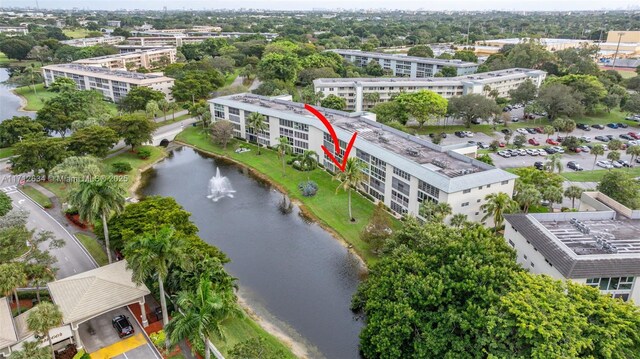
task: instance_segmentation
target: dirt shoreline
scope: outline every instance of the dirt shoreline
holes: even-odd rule
[[[28,101],[27,100],[24,96],[20,94],[15,91],[17,89],[11,89],[11,92],[15,95],[20,99],[20,106],[18,110],[18,111],[28,113],[37,113],[37,111],[34,111],[26,110],[26,106],[28,105]]]

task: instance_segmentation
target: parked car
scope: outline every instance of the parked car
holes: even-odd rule
[[[526,153],[529,155],[533,156],[537,156],[539,154],[537,150],[535,149],[526,149]]]
[[[634,114],[636,115],[632,115],[625,118],[627,120],[631,121],[640,122],[640,114]]]
[[[628,141],[627,144],[629,146],[635,146],[640,145],[640,140],[630,140],[632,141]]]
[[[511,153],[506,151],[498,151],[497,154],[505,158],[507,158],[511,157]]]
[[[466,133],[465,135],[464,131],[457,131],[453,133],[455,134],[454,135],[458,137],[462,138],[466,137]]]
[[[635,132],[629,132],[628,135],[635,139],[640,139],[640,134],[639,134]]]
[[[631,166],[629,162],[625,160],[617,160],[619,161],[615,161],[623,167],[629,167]]]
[[[524,135],[528,134],[528,131],[524,128],[518,128],[516,131],[521,134],[526,134]]]
[[[564,153],[565,151],[563,147],[559,146],[554,146],[553,148],[555,149],[557,153]]]
[[[545,142],[548,144],[556,146],[556,145],[560,145],[558,144],[560,143],[550,138],[548,138]]]
[[[608,126],[607,127],[614,129],[618,129],[619,127],[617,123],[610,123],[606,125]]]
[[[537,161],[534,163],[534,167],[539,170],[543,170],[544,169],[544,165],[543,162]]]
[[[504,134],[510,134],[513,132],[510,129],[506,128],[504,129],[503,129],[500,131]]]
[[[123,338],[132,335],[135,331],[133,327],[125,315],[118,315],[112,319],[112,324],[117,333],[120,338]]]
[[[530,134],[536,134],[537,132],[535,128],[526,128],[527,132]]]
[[[466,137],[473,137],[474,135],[474,133],[469,131],[462,131]]]
[[[548,147],[544,148],[544,151],[549,154],[553,154],[557,153],[557,150],[553,147]]]
[[[609,163],[615,168],[621,168],[624,166],[618,161],[613,161]]]
[[[541,144],[534,138],[530,138],[528,141],[528,143],[534,146],[537,146]]]
[[[483,142],[477,142],[477,144],[478,148],[483,149],[488,149],[490,146],[487,144]]]
[[[619,137],[626,140],[634,140],[634,137],[633,137],[628,134],[620,134]]]
[[[569,161],[567,164],[567,168],[573,169],[575,171],[582,171],[583,169],[580,165],[580,164],[574,161]]]
[[[589,153],[590,151],[590,147],[589,147],[585,145],[584,146],[580,146],[581,152]]]
[[[521,119],[517,116],[511,116],[511,121],[514,122],[519,122],[520,120]]]
[[[603,125],[599,124],[595,124],[590,127],[597,129],[602,130],[605,128]]]
[[[580,139],[581,140],[587,143],[591,142],[591,137],[587,136],[581,136]]]
[[[603,168],[608,169],[614,168],[613,167],[613,166],[609,161],[603,160],[599,160],[601,161],[597,161],[596,165]]]
[[[623,123],[617,123],[618,127],[621,128],[628,128],[629,126],[627,124]]]
[[[608,137],[599,135],[600,136],[595,136],[595,139],[599,141],[605,142],[609,142],[611,140]]]
[[[592,129],[586,124],[580,123],[575,126],[579,129],[581,129],[586,131],[590,131]]]
[[[610,134],[607,134],[606,136],[609,140],[613,140],[614,139],[614,135]]]
[[[536,133],[540,133],[540,134],[544,133],[544,129],[541,127],[536,127],[535,129]]]
[[[507,145],[503,142],[499,142],[498,146],[501,148],[503,148]]]

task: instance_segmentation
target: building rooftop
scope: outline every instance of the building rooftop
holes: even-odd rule
[[[104,37],[82,38],[73,39],[60,41],[60,43],[65,44],[71,44],[89,42],[95,41],[106,40],[124,41],[126,37],[120,36],[104,36]]]
[[[419,164],[423,169],[439,175],[439,180],[434,180],[433,185],[448,192],[455,192],[459,190],[481,185],[485,182],[492,183],[516,178],[516,176],[466,156],[447,150],[442,147],[414,136],[387,126],[367,118],[365,113],[352,113],[330,109],[316,107],[336,129],[336,132],[343,131],[350,136],[353,132],[358,132],[358,140],[363,140],[375,146],[386,150],[407,161]],[[262,108],[274,111],[272,116],[282,118],[283,113],[304,119],[314,125],[322,126],[319,120],[305,109],[303,104],[245,93],[217,98],[209,101],[216,103],[225,103],[231,107],[238,106],[228,101],[240,102],[251,106],[255,106],[257,111]],[[378,157],[376,153],[371,154]]]
[[[578,255],[603,254],[640,254],[640,221],[636,220],[622,219],[584,220],[580,220],[574,217],[572,219],[560,221],[541,221],[540,223],[561,242]]]
[[[540,41],[540,43],[544,45],[565,44],[571,43],[575,44],[590,43],[594,42],[591,40],[571,39],[553,38],[541,38],[536,40]],[[496,43],[513,44],[517,44],[529,39],[527,38],[507,38],[503,39],[495,39],[475,41],[477,45],[482,45],[485,43]]]
[[[111,70],[101,67],[83,65],[70,63],[72,64],[64,64],[48,65],[41,68],[56,71],[66,71],[89,75],[96,75],[102,77],[107,77],[116,81],[131,80],[142,83],[151,82],[166,81],[173,80],[171,78],[159,75],[138,73],[121,70]]]
[[[114,54],[82,59],[74,61],[74,63],[95,62],[102,60],[109,59],[113,59],[133,57],[145,53],[151,53],[160,51],[164,52],[165,51],[176,51],[174,47],[155,47],[151,48],[140,49],[135,51],[123,53]]]
[[[411,56],[399,54],[392,54],[371,52],[367,52],[358,50],[344,49],[334,49],[328,50],[343,55],[366,56],[386,59],[404,61],[408,61],[420,63],[442,65],[442,66],[463,67],[477,67],[478,63],[469,62],[465,62],[455,59],[449,60]]]
[[[445,86],[450,85],[455,85],[459,84],[463,81],[480,82],[491,82],[504,80],[511,77],[518,78],[524,75],[533,73],[538,74],[546,74],[544,71],[531,69],[517,68],[513,68],[489,72],[445,78],[430,77],[426,78],[388,77],[374,78],[321,78],[314,80],[314,84],[320,85],[325,84],[352,83],[356,82],[369,83],[399,84],[400,85],[436,84]]]
[[[18,337],[15,329],[12,316],[12,312],[10,308],[8,298],[3,296],[0,300],[0,349],[7,347],[14,344],[18,341]]]

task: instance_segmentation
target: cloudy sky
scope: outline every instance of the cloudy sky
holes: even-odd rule
[[[444,1],[404,0],[349,0],[325,0],[321,1],[299,0],[167,0],[96,0],[92,1],[84,0],[38,0],[40,8],[54,8],[115,9],[161,9],[165,6],[169,9],[197,9],[247,8],[294,9],[333,8],[382,8],[444,10],[478,10],[489,9],[512,10],[574,10],[627,9],[631,7],[638,8],[640,3],[636,0],[518,0],[466,0]],[[37,0],[0,0],[0,6],[7,7],[23,7],[30,6],[35,7]]]

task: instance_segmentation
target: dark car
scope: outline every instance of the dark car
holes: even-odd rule
[[[112,319],[112,324],[121,339],[122,338],[132,335],[135,332],[133,327],[126,316],[122,315],[118,315]]]
[[[544,164],[542,162],[538,161],[534,163],[534,167],[539,170],[543,170],[544,168]]]
[[[603,125],[599,124],[595,124],[590,127],[598,129],[603,130],[605,127]]]
[[[626,140],[634,140],[634,137],[633,137],[628,134],[620,134],[619,137]]]
[[[618,127],[621,128],[628,128],[629,126],[627,124],[623,123],[617,123]]]
[[[577,162],[573,161],[569,161],[567,164],[567,167],[576,171],[583,171],[583,169]]]
[[[614,138],[615,137],[611,134],[609,134],[605,136],[610,140],[613,140]]]
[[[462,131],[456,131],[454,134],[458,137],[462,138],[466,137],[466,134]]]
[[[557,150],[552,147],[547,147],[543,149],[545,150],[543,151],[545,151],[549,154],[553,154],[558,152]]]
[[[608,126],[607,127],[614,129],[617,129],[619,127],[617,123],[610,123],[606,125]]]
[[[580,123],[575,126],[579,129],[581,129],[585,131],[589,131],[592,129],[586,124]]]
[[[447,134],[445,133],[441,133],[439,134],[441,138],[447,138]],[[432,138],[436,137],[435,136],[435,134],[433,133],[429,133],[429,137]]]
[[[605,136],[595,136],[595,139],[599,141],[605,142],[609,142],[611,140],[607,137]]]
[[[536,134],[537,132],[535,128],[526,128],[527,132],[531,134]]]
[[[510,134],[513,132],[510,129],[506,128],[504,129],[502,129],[501,132],[505,134]]]

